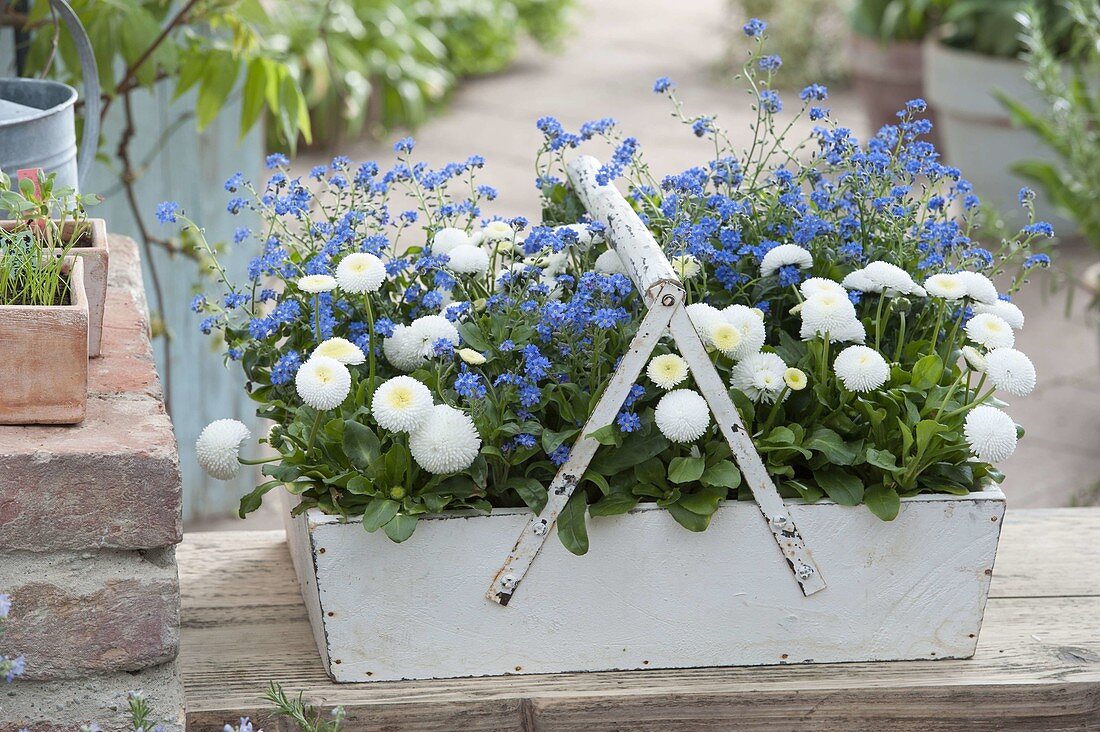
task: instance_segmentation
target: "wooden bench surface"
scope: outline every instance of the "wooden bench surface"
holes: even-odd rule
[[[262,694],[269,681],[280,682],[288,693],[304,692],[305,701],[328,709],[342,705],[347,713],[346,730],[427,730],[470,732],[512,730],[640,730],[821,729],[928,730],[951,729],[1100,730],[1100,509],[1008,510],[977,655],[969,660],[638,671],[336,685],[324,675],[281,531],[188,533],[178,551],[182,590],[182,665],[190,730],[206,732],[244,715],[263,723],[267,732],[291,729],[271,721]]]

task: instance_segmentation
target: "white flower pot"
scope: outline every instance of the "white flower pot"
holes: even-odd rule
[[[579,671],[918,659],[965,658],[974,654],[986,602],[1005,505],[1004,493],[993,487],[967,496],[927,495],[904,500],[897,520],[883,523],[865,508],[789,501],[789,511],[813,552],[828,587],[808,597],[802,595],[755,503],[731,501],[720,506],[707,532],[691,533],[676,524],[667,512],[649,503],[623,516],[589,519],[590,553],[574,557],[552,536],[514,597],[505,608],[486,599],[485,592],[531,515],[524,509],[501,510],[490,515],[458,514],[422,519],[412,537],[403,544],[314,510],[292,519],[286,511],[289,546],[325,670],[337,682],[350,682]]]
[[[1020,60],[996,57],[949,47],[933,39],[927,42],[924,57],[924,84],[929,103],[936,109],[945,162],[959,168],[985,204],[995,207],[1010,225],[1021,226],[1027,223],[1027,216],[1018,199],[1019,188],[1026,186],[1037,189],[1036,208],[1040,219],[1052,222],[1057,233],[1068,234],[1075,230],[1074,225],[1056,212],[1035,184],[1011,172],[1014,163],[1030,159],[1054,160],[1055,156],[1032,132],[1013,126],[1009,113],[993,94],[999,91],[1039,111],[1045,105],[1025,78],[1026,64]]]

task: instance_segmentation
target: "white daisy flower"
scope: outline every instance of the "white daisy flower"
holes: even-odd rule
[[[992,304],[998,301],[999,296],[995,285],[990,278],[980,273],[968,271],[961,271],[955,274],[965,282],[968,297],[977,302],[988,304]]]
[[[340,337],[334,337],[323,342],[311,353],[311,358],[318,356],[326,356],[347,365],[358,365],[364,363],[366,357],[362,350],[352,342]]]
[[[435,356],[435,344],[440,340],[446,340],[454,346],[459,345],[460,337],[457,328],[442,315],[428,315],[415,319],[409,327],[415,347],[422,358],[427,359]]]
[[[706,402],[700,394],[690,389],[677,389],[669,392],[662,397],[655,410],[654,417],[655,424],[666,438],[676,443],[686,443],[695,441],[705,433],[710,424],[710,412]]]
[[[1037,379],[1035,367],[1027,355],[1015,349],[1002,347],[991,350],[985,356],[986,367],[985,372],[994,386],[998,389],[1005,391],[1016,396],[1025,396],[1031,393],[1035,387]]]
[[[748,396],[753,401],[774,402],[785,385],[784,377],[787,367],[781,357],[773,353],[761,352],[749,356],[738,363],[731,371],[731,385]]]
[[[335,359],[325,356],[314,356],[298,369],[295,380],[297,392],[304,403],[313,408],[322,411],[334,409],[344,402],[350,391],[351,383],[351,375],[347,367]]]
[[[980,373],[985,371],[987,365],[985,357],[977,349],[972,346],[967,345],[961,349],[964,359],[971,370]]]
[[[851,290],[858,290],[864,292],[874,292],[876,285],[867,275],[863,269],[852,271],[842,279],[841,284],[844,287]]]
[[[486,224],[481,231],[487,241],[511,240],[514,235],[514,231],[511,225],[504,221],[498,220],[494,220]]]
[[[383,339],[383,352],[387,360],[395,367],[406,372],[413,371],[424,362],[425,358],[419,353],[419,342],[415,337],[410,327],[403,324],[397,324],[391,336]]]
[[[456,247],[448,252],[449,261],[447,267],[458,274],[481,274],[488,270],[490,262],[489,254],[480,247],[467,244],[463,244]]]
[[[808,386],[808,378],[805,372],[800,369],[794,367],[790,367],[785,370],[783,378],[786,385],[791,391],[800,391]]]
[[[358,294],[372,293],[379,290],[386,277],[386,271],[383,263],[379,258],[369,253],[357,252],[345,256],[338,265],[336,271],[336,279],[341,289],[349,293]]]
[[[233,478],[240,472],[239,450],[243,442],[251,438],[251,432],[242,422],[232,419],[221,419],[210,423],[203,429],[195,443],[196,457],[200,466],[207,474],[216,479],[225,481]]]
[[[830,341],[853,340],[864,341],[865,335],[854,306],[849,299],[846,292],[825,291],[808,298],[801,305],[800,313],[802,322],[800,332],[801,340],[808,340],[828,334]],[[851,339],[846,336],[857,336]]]
[[[800,269],[807,269],[813,266],[812,254],[805,249],[795,244],[781,244],[767,251],[761,261],[760,270],[761,277],[767,277],[776,273],[781,267],[793,265]]]
[[[1014,334],[1008,323],[999,316],[988,313],[982,313],[972,317],[965,326],[966,335],[972,341],[988,349],[1003,348],[1011,348],[1014,344]]]
[[[614,250],[608,249],[600,254],[597,258],[594,264],[594,268],[597,273],[606,274],[626,274],[626,269],[621,259]]]
[[[863,273],[872,284],[871,292],[882,292],[889,296],[915,294],[921,296],[926,295],[926,291],[914,281],[908,272],[898,266],[882,261],[870,262],[862,269]]]
[[[337,281],[335,277],[328,275],[316,274],[318,275],[309,275],[299,278],[296,283],[298,288],[303,292],[315,294],[331,291],[337,287]]]
[[[712,346],[711,335],[713,328],[726,320],[721,311],[707,303],[693,303],[686,306],[685,309],[695,329],[706,346]]]
[[[964,424],[964,435],[975,457],[984,462],[997,463],[1007,459],[1015,450],[1017,443],[1017,429],[1012,419],[1004,412],[987,404],[975,407],[967,414]]]
[[[735,304],[726,307],[720,312],[725,320],[736,327],[741,332],[741,341],[729,355],[733,359],[738,360],[746,358],[759,352],[766,340],[766,331],[762,311],[756,308],[750,308],[743,305]]]
[[[809,298],[825,292],[833,292],[847,297],[847,292],[841,284],[833,280],[819,277],[812,277],[802,282],[799,286],[800,291],[804,298]]]
[[[692,279],[700,273],[702,268],[697,258],[689,254],[683,254],[672,258],[671,263],[673,269],[682,280],[688,280]]]
[[[433,238],[431,245],[432,254],[448,254],[455,248],[461,245],[471,244],[471,238],[464,230],[451,227],[446,227],[439,230]]]
[[[834,370],[846,389],[855,392],[867,392],[880,388],[889,379],[890,367],[880,353],[869,347],[857,345],[846,347],[839,353],[833,364]]]
[[[482,365],[487,361],[486,357],[481,353],[471,348],[458,349],[457,353],[464,362],[471,365]]]
[[[972,306],[973,311],[977,314],[989,313],[1000,317],[1014,329],[1019,330],[1023,328],[1025,323],[1025,317],[1023,312],[1016,304],[998,299],[992,303],[974,302]]]
[[[418,428],[424,423],[433,406],[433,397],[427,386],[411,376],[396,376],[378,386],[372,398],[370,407],[376,423],[384,429],[400,432],[409,432]]]
[[[649,378],[659,387],[666,390],[670,390],[684,381],[689,373],[688,365],[682,357],[676,354],[665,354],[654,357],[649,363],[646,372]]]
[[[468,468],[478,456],[481,446],[481,440],[473,421],[468,414],[448,405],[436,405],[431,408],[420,427],[411,432],[409,438],[409,447],[412,457],[421,468],[433,474],[451,474]]]
[[[967,295],[967,288],[964,279],[955,274],[939,273],[927,278],[924,283],[924,287],[931,296],[951,301],[959,300]]]
[[[724,321],[712,327],[710,333],[710,340],[714,347],[725,355],[737,359],[744,338],[740,329],[731,323]]]

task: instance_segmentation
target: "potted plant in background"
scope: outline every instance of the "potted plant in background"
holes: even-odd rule
[[[1019,160],[1011,169],[1035,184],[1057,210],[1070,220],[1085,241],[1100,254],[1100,86],[1100,3],[1095,0],[1068,0],[1065,6],[1075,30],[1069,49],[1064,48],[1065,36],[1033,5],[1017,18],[1022,26],[1020,40],[1024,48],[1023,59],[1026,63],[1025,78],[1037,94],[1042,104],[1032,107],[999,91],[996,96],[1011,116],[1013,123],[1033,135],[1043,145],[1048,157]],[[1100,261],[1087,269],[1079,279],[1089,296],[1093,308],[1100,304],[1100,266]]]
[[[850,15],[852,30],[850,52],[853,76],[872,130],[897,121],[896,113],[910,100],[925,97],[923,59],[924,51],[923,42],[939,21],[948,0],[856,0]],[[935,107],[933,103],[926,113],[934,126],[928,141],[938,144]]]
[[[984,199],[1015,226],[1024,223],[1017,201],[1018,190],[1029,181],[1012,168],[1021,160],[1054,158],[1052,153],[1038,138],[1015,124],[999,97],[1014,100],[1019,108],[1041,113],[1046,103],[1026,79],[1027,64],[1019,58],[1024,51],[1020,19],[1028,5],[1027,0],[970,0],[950,3],[944,12],[942,32],[928,40],[925,56],[925,75],[928,101],[937,109],[945,157],[950,164],[966,171],[967,176],[983,193]],[[1042,18],[1050,47],[1058,57],[1070,52],[1074,30],[1072,17],[1061,0],[1038,0],[1034,6]],[[1041,198],[1035,202],[1037,210],[1061,232],[1068,233],[1068,222],[1055,214],[1049,200]]]
[[[84,285],[85,256],[69,256],[76,245],[91,233],[81,198],[71,189],[55,189],[52,175],[37,183],[26,178],[13,190],[7,177],[0,173],[0,206],[18,217],[0,227],[0,359],[7,367],[4,389],[0,389],[0,424],[71,424],[83,421],[86,404],[89,338],[89,304]]]

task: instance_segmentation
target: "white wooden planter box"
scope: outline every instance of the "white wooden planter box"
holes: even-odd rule
[[[288,543],[325,670],[338,682],[354,682],[552,672],[915,659],[966,658],[974,653],[984,611],[1005,505],[1003,492],[993,487],[964,497],[937,495],[905,499],[895,522],[882,522],[865,508],[788,501],[789,512],[812,551],[828,587],[808,597],[800,591],[755,503],[730,501],[720,507],[706,533],[688,533],[658,506],[642,506],[624,516],[589,518],[591,550],[585,557],[573,556],[552,536],[524,580],[523,589],[506,608],[485,599],[485,589],[531,516],[528,510],[504,510],[488,515],[451,515],[421,519],[412,538],[394,545],[382,532],[366,533],[357,521],[345,523],[314,510],[287,521]]]

